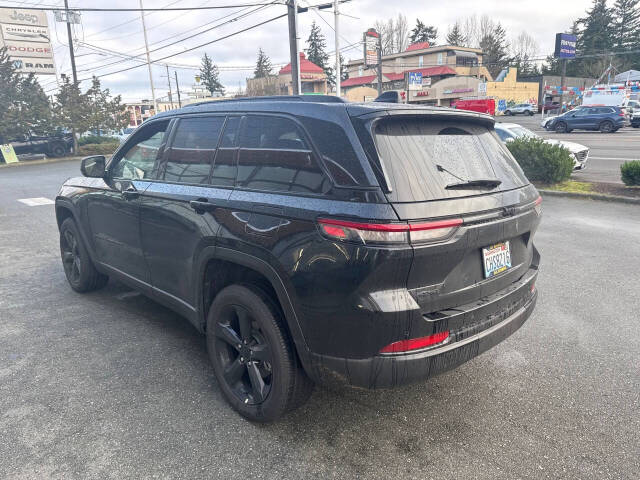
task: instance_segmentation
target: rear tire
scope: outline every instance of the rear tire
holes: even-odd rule
[[[313,391],[313,384],[301,367],[292,341],[284,323],[280,310],[274,301],[262,290],[252,285],[230,285],[217,294],[210,308],[207,321],[207,347],[217,381],[227,402],[241,415],[251,421],[264,423],[273,421],[305,403]]]
[[[97,271],[80,236],[73,218],[67,218],[62,223],[60,227],[60,248],[64,271],[71,288],[78,293],[84,293],[96,290],[105,286],[108,281],[108,276],[104,275]]]
[[[54,143],[50,148],[50,152],[51,156],[55,158],[62,157],[66,154],[66,150],[65,146],[59,143]]]
[[[568,131],[567,128],[567,124],[563,122],[559,122],[559,123],[555,125],[554,130],[557,133],[565,133]]]
[[[614,126],[612,122],[608,121],[605,121],[600,124],[599,129],[601,133],[610,133],[614,131]]]
[[[514,115],[513,114],[510,110],[506,110],[505,113],[505,115],[510,116]]]
[[[527,115],[529,116],[533,116],[534,115],[533,111],[529,111],[531,110],[527,111]]]

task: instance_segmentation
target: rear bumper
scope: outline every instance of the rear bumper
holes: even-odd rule
[[[339,358],[313,354],[311,361],[314,366],[309,373],[314,381],[324,384],[344,384],[369,389],[390,388],[426,379],[457,367],[501,342],[520,328],[531,315],[537,300],[537,290],[534,291],[527,300],[514,311],[504,318],[479,331],[475,329],[452,333],[452,341],[441,346],[410,354],[380,355],[364,359],[355,359]],[[530,288],[537,278],[537,273],[526,281],[526,288]]]

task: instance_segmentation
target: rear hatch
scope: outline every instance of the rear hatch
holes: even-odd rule
[[[381,183],[386,186],[386,195],[401,220],[414,224],[436,220],[461,220],[461,226],[444,239],[431,236],[427,241],[412,241],[414,257],[406,285],[425,314],[444,310],[479,300],[502,290],[522,277],[535,262],[532,237],[539,221],[538,194],[493,130],[493,120],[487,117],[468,115],[385,115],[384,116],[367,120],[358,129],[361,135],[365,130],[373,141],[368,150],[375,149],[374,167],[378,170]]]

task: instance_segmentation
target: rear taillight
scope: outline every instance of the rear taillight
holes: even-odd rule
[[[449,339],[449,331],[444,331],[429,336],[399,341],[392,343],[380,350],[380,353],[385,354],[406,352],[425,348],[435,346],[443,343]]]
[[[542,212],[542,197],[540,196],[536,199],[534,208],[535,210],[537,215],[540,216]]]
[[[458,227],[463,223],[462,219],[452,219],[413,224],[403,223],[390,223],[386,224],[353,222],[333,219],[319,219],[318,222],[321,230],[325,236],[335,239],[366,244],[389,244],[418,243],[440,241],[449,238]]]

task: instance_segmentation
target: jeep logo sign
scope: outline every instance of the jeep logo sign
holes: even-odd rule
[[[15,22],[19,24],[24,23],[38,24],[38,19],[37,15],[20,13],[16,10],[14,10],[12,16],[11,14],[9,18]]]
[[[18,8],[0,8],[0,23],[3,24],[24,25],[37,26],[48,26],[46,12],[39,10],[22,10]]]

